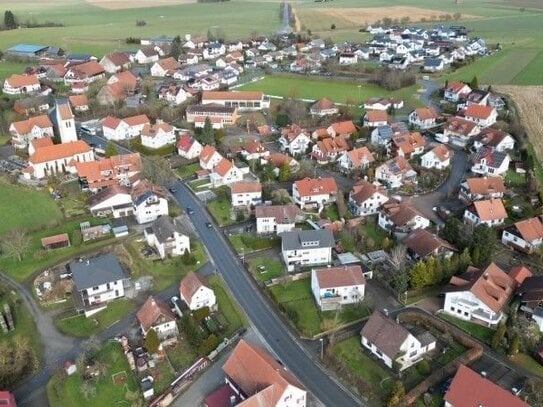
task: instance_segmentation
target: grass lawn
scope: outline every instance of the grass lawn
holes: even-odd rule
[[[74,181],[62,185],[61,190],[62,198],[57,201],[63,213],[66,218],[73,218],[82,216],[88,213],[87,198],[88,194],[82,192],[78,181]]]
[[[285,274],[283,265],[280,260],[273,259],[268,257],[255,257],[257,258],[252,258],[247,261],[248,266],[250,271],[253,275],[255,279],[262,282],[270,280],[281,276]],[[264,271],[259,270],[260,266],[264,267]]]
[[[371,97],[395,97],[403,99],[406,105],[415,106],[421,106],[422,102],[416,96],[418,85],[408,87],[395,91],[388,91],[376,85],[367,83],[360,84],[353,82],[336,81],[329,79],[323,79],[305,78],[302,76],[266,76],[263,80],[250,83],[241,87],[242,90],[250,90],[261,91],[269,95],[284,97],[292,97],[315,100],[326,97],[338,103],[352,103],[358,101],[362,102]]]
[[[167,355],[173,367],[176,371],[178,373],[183,371],[192,365],[198,357],[198,354],[188,342],[182,331],[181,332],[176,345],[172,347],[168,347],[166,350]]]
[[[62,218],[62,213],[56,203],[48,193],[38,191],[20,186],[8,184],[4,179],[0,177],[0,208],[2,208],[2,221],[0,224],[0,236],[11,230],[19,228],[28,229],[38,229],[42,227],[48,227],[56,225]]]
[[[133,303],[126,299],[118,299],[110,303],[106,309],[88,318],[83,315],[71,316],[60,319],[55,319],[55,325],[60,331],[66,334],[78,337],[89,337],[103,331],[121,319],[133,310]]]
[[[153,384],[154,390],[157,395],[162,393],[168,388],[171,383],[176,377],[175,372],[173,368],[170,364],[167,359],[165,359],[155,364],[155,367],[149,370],[150,375],[153,376],[154,381]]]
[[[106,367],[105,373],[97,378],[85,381],[83,377],[83,372],[79,371],[72,375],[67,377],[60,376],[57,374],[53,376],[47,385],[47,394],[50,406],[74,407],[97,406],[129,406],[131,403],[127,396],[128,391],[135,392],[136,397],[140,397],[138,384],[135,376],[130,369],[127,361],[122,351],[120,344],[116,342],[108,342],[99,352],[96,358],[97,362],[103,363]],[[95,393],[94,397],[86,397],[83,391],[85,382],[95,389]],[[113,379],[115,373],[117,377],[121,376],[125,376],[126,380],[124,384],[116,384]]]
[[[210,182],[209,178],[203,178],[205,179],[200,179],[193,181],[189,183],[192,189],[197,190],[210,189],[206,186],[210,186]]]
[[[371,239],[374,243],[375,249],[380,248],[382,243],[385,238],[389,237],[388,233],[381,229],[377,224],[375,219],[369,218],[365,222],[359,226],[367,241]]]
[[[373,396],[378,398],[380,397],[382,401],[386,399],[394,381],[389,371],[376,361],[372,359],[364,352],[358,335],[332,345],[331,349],[335,358],[350,375],[365,382],[368,388],[373,390]]]
[[[192,253],[196,259],[196,264],[188,265],[183,264],[181,257],[169,258],[162,260],[150,260],[144,257],[141,253],[141,249],[146,246],[145,242],[139,242],[133,238],[124,245],[131,258],[131,262],[130,266],[133,279],[149,275],[153,277],[153,291],[159,292],[175,284],[178,284],[181,279],[191,271],[194,271],[203,266],[207,260],[206,253],[202,246],[199,242],[191,241],[191,247]]]
[[[14,74],[22,74],[26,68],[31,65],[29,63],[21,62],[4,61],[0,61],[0,79],[4,79]]]
[[[454,325],[467,332],[472,336],[486,343],[490,343],[495,331],[494,330],[484,326],[470,322],[461,320],[449,315],[441,313],[437,316],[450,322]]]
[[[511,360],[515,363],[534,373],[536,375],[543,377],[543,366],[532,357],[524,353],[519,353],[511,357]]]
[[[233,235],[227,236],[238,254],[245,254],[253,252],[260,250],[263,250],[275,247],[280,244],[280,240],[276,237],[255,237],[254,235],[246,234],[241,235]]]
[[[235,221],[231,219],[231,208],[232,208],[230,200],[221,200],[217,199],[217,200],[210,201],[207,205],[209,211],[217,223],[221,226],[226,226],[235,223]]]
[[[231,298],[229,293],[221,279],[217,276],[213,276],[208,279],[208,283],[215,293],[217,300],[219,311],[225,318],[228,322],[228,326],[224,334],[225,337],[231,336],[233,332],[242,327],[247,325],[247,321],[243,312]]]
[[[337,206],[335,203],[331,205],[329,205],[326,207],[324,212],[327,219],[331,221],[336,221],[340,219],[340,218]]]
[[[521,187],[525,185],[526,185],[526,175],[517,173],[514,169],[509,169],[506,173],[505,179],[506,183],[508,186],[517,187]]]
[[[175,173],[180,177],[184,179],[192,178],[195,174],[200,168],[200,166],[198,162],[190,164],[189,164],[176,168]]]
[[[83,219],[76,221],[67,222],[60,226],[49,228],[42,228],[30,235],[30,245],[28,253],[23,258],[20,263],[16,258],[8,257],[0,257],[0,268],[11,277],[20,282],[24,281],[36,272],[55,265],[64,261],[70,260],[76,256],[97,251],[97,250],[112,244],[116,239],[112,237],[94,241],[82,242],[79,225],[81,221],[89,220],[91,225],[104,224],[104,220],[93,218]],[[70,247],[46,251],[42,249],[41,242],[41,238],[61,233],[68,233],[71,243]]]

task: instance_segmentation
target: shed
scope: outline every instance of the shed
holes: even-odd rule
[[[125,236],[127,236],[129,233],[128,227],[125,225],[120,225],[122,226],[114,227],[112,230],[115,237],[117,238]]]
[[[62,234],[54,235],[55,236],[46,237],[41,239],[42,247],[47,250],[51,249],[55,249],[67,247],[70,247],[70,243],[69,236],[66,232]]]

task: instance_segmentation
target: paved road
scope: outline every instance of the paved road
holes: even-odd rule
[[[217,270],[230,288],[235,298],[248,315],[253,324],[258,331],[266,340],[271,348],[307,388],[313,394],[326,406],[340,406],[344,407],[362,405],[361,401],[357,399],[334,380],[330,376],[299,342],[256,285],[245,272],[238,258],[227,244],[223,235],[215,226],[208,228],[205,223],[212,221],[201,204],[184,184],[177,182],[177,191],[174,195],[182,207],[193,207],[194,213],[191,217],[201,241],[207,249]]]
[[[426,90],[420,94],[420,98],[426,106],[431,106],[435,108],[439,112],[441,112],[441,106],[433,100],[431,97],[434,92],[440,88],[440,84],[430,80],[421,80],[420,83],[424,88]]]

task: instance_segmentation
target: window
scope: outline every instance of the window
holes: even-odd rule
[[[452,307],[451,305],[450,309],[453,313],[455,311],[455,307]]]
[[[470,314],[468,312],[464,312],[464,316],[468,317],[467,316]]]

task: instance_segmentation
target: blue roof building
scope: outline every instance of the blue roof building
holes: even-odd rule
[[[14,56],[29,57],[35,57],[39,56],[43,54],[48,50],[49,46],[30,44],[18,44],[6,50],[6,54]]]

